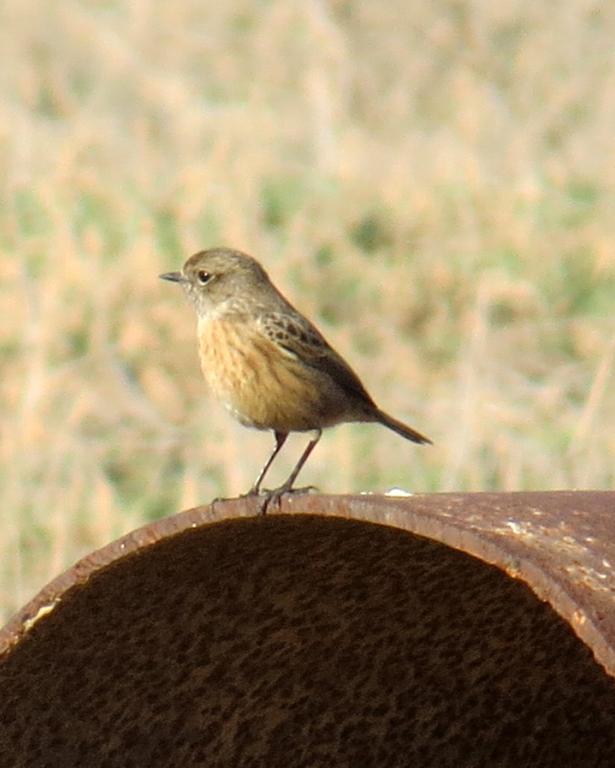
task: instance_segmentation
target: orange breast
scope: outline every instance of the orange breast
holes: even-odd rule
[[[201,365],[204,376],[213,393],[241,423],[260,429],[271,429],[283,432],[308,430],[331,425],[345,420],[340,394],[327,377],[292,357],[248,323],[219,319],[199,321],[199,345]]]

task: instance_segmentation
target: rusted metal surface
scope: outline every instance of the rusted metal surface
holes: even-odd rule
[[[524,580],[540,598],[550,603],[593,651],[597,659],[611,675],[615,677],[615,492],[551,492],[487,493],[415,495],[410,497],[297,495],[285,497],[280,508],[272,508],[269,513],[332,515],[397,527],[436,540],[498,566],[511,576]],[[258,509],[254,499],[237,499],[211,506],[198,507],[148,525],[85,557],[71,569],[49,584],[0,631],[0,654],[12,645],[31,622],[48,611],[67,589],[88,579],[92,572],[147,545],[188,528],[232,517],[253,516]]]
[[[18,768],[141,765],[163,766],[290,765],[498,765],[615,765],[615,493],[561,493],[451,494],[408,497],[299,495],[287,498],[265,518],[256,517],[257,500],[240,499],[197,508],[151,524],[89,555],[47,587],[0,632],[0,763]]]
[[[571,625],[575,632],[593,651],[597,660],[615,677],[615,492],[547,492],[439,494],[398,499],[366,496],[352,497],[298,497],[287,504],[285,511],[320,514],[338,514],[398,527],[441,542],[498,566],[511,576],[525,581],[539,597],[549,603]]]

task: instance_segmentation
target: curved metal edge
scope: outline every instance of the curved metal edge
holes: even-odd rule
[[[247,497],[213,502],[209,505],[192,508],[145,525],[86,555],[44,587],[0,629],[0,659],[28,633],[36,623],[53,612],[73,588],[83,586],[94,574],[112,564],[122,560],[159,541],[201,526],[241,517],[252,517],[258,515],[260,507],[257,499]]]
[[[483,520],[471,521],[473,514],[461,519],[438,507],[448,509],[462,506],[467,510],[480,501],[482,505],[492,505],[494,509],[510,506],[517,512],[524,507],[532,511],[547,500],[552,503],[559,501],[566,513],[573,498],[580,507],[595,508],[596,499],[603,499],[603,510],[609,502],[615,512],[615,492],[548,491],[543,492],[441,494],[413,495],[402,499],[367,495],[355,496],[291,497],[285,501],[284,513],[334,515],[394,527],[439,542],[499,568],[512,578],[523,581],[541,601],[546,602],[569,624],[575,633],[592,651],[596,660],[610,676],[615,677],[615,557],[609,564],[612,578],[603,588],[610,591],[609,605],[593,603],[595,596],[588,591],[576,589],[561,562],[545,563],[531,547],[520,547],[510,531],[502,533],[497,524],[498,518],[494,516],[494,525],[485,525]],[[615,535],[610,542],[610,551],[615,555]],[[344,509],[341,515],[339,507],[343,503]],[[612,524],[615,530],[615,515]]]
[[[511,535],[466,513],[478,504],[517,511],[526,505],[529,510],[548,500],[553,503],[554,497],[562,503],[571,496],[565,492],[513,493],[438,494],[397,498],[378,495],[354,496],[302,495],[284,497],[281,505],[269,514],[296,514],[340,517],[393,527],[437,541],[499,568],[509,575],[526,583],[540,600],[548,602],[592,651],[596,659],[611,676],[615,677],[615,634],[608,630],[615,625],[615,580],[608,588],[614,590],[610,616],[605,616],[604,606],[593,605],[591,593],[584,602],[563,572],[540,559],[530,547],[521,547]],[[162,540],[193,528],[258,514],[260,507],[259,499],[249,497],[215,502],[208,506],[200,506],[146,525],[87,555],[45,587],[0,630],[0,661],[35,625],[53,612],[73,588],[84,585],[94,573]],[[451,514],[449,510],[455,506],[465,510],[465,516]],[[576,504],[580,503],[590,494],[575,492]],[[608,493],[610,502],[614,504],[615,494]]]

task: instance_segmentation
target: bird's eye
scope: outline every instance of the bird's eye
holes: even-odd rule
[[[204,270],[199,270],[197,273],[197,277],[198,281],[201,285],[205,285],[208,283],[212,276],[210,273]]]

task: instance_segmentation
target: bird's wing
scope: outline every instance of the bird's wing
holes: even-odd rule
[[[375,407],[374,402],[355,373],[345,361],[328,343],[319,331],[304,318],[298,319],[292,315],[280,312],[273,312],[260,315],[259,326],[263,334],[286,354],[327,375],[348,395],[364,403],[370,407]]]

